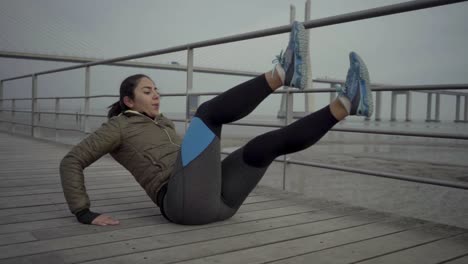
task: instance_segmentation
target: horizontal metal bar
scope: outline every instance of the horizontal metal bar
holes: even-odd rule
[[[425,93],[429,92],[437,94],[437,93],[456,96],[457,95],[468,95],[468,93],[460,92],[459,93],[450,91],[444,92],[442,90],[468,90],[468,84],[445,84],[440,85],[420,85],[398,86],[384,86],[372,87],[372,91],[376,92],[389,91],[396,91],[394,92],[403,91],[408,91],[421,92]],[[101,98],[118,98],[118,95],[95,95],[91,96],[78,96],[56,97],[38,97],[35,99],[42,100],[69,99]],[[327,93],[336,92],[336,90],[331,88],[313,88],[315,89],[294,90],[290,90],[289,93],[301,94],[304,93]],[[215,96],[220,94],[224,92],[193,92],[188,95],[203,96]],[[160,97],[173,97],[186,96],[186,93],[163,93]],[[23,100],[31,100],[31,98],[4,98],[0,100],[0,101]],[[277,90],[272,94],[285,94],[289,92],[285,90]]]
[[[372,87],[372,91],[376,92],[381,91],[417,91],[444,90],[468,90],[468,84],[445,84],[440,85],[419,85],[397,86],[384,86]],[[328,88],[313,88],[315,89],[294,90],[290,90],[289,93],[301,94],[304,93],[325,93],[336,92],[336,89]],[[203,96],[213,96],[221,94],[223,92],[193,92],[188,95]],[[160,96],[186,96],[186,93],[165,93]],[[286,90],[276,90],[273,94],[286,94],[289,92]],[[460,93],[462,96],[468,93]],[[452,95],[457,95],[456,93]]]
[[[468,135],[462,135],[443,133],[422,133],[414,132],[396,131],[384,130],[364,129],[342,128],[333,128],[329,131],[344,132],[365,133],[370,134],[391,135],[404,136],[423,137],[436,138],[451,139],[455,139],[468,140]],[[281,124],[256,123],[242,122],[234,122],[225,125],[249,126],[256,127],[279,128],[285,127]],[[171,119],[172,121],[179,122],[185,122],[185,119]]]
[[[15,110],[7,109],[3,109],[1,110],[0,111],[5,112],[12,112],[27,113],[31,113],[30,109],[29,111],[27,110]]]
[[[388,178],[414,182],[434,185],[455,188],[468,190],[468,184],[459,183],[452,181],[448,181],[432,179],[427,179],[425,178],[406,175],[368,170],[342,166],[305,161],[287,159],[286,162],[290,164],[302,165],[304,166],[321,168],[333,170],[350,172],[355,173],[368,175],[378,177]],[[283,163],[285,159],[277,158],[273,161]],[[231,152],[221,151],[221,154],[227,155],[231,154]]]
[[[87,58],[65,56],[42,54],[23,53],[15,52],[10,52],[0,51],[0,57],[34,60],[79,63],[86,63],[105,60],[106,59],[91,58],[93,59]],[[152,69],[167,70],[176,71],[187,71],[186,65],[182,65],[164,64],[156,63],[138,62],[129,61],[125,62],[117,62],[103,65],[109,66],[137,68]],[[203,73],[217,74],[250,77],[255,77],[261,74],[261,72],[245,71],[234,70],[226,69],[221,69],[205,67],[194,67],[194,72]]]
[[[37,111],[34,113],[38,114],[55,115],[65,115],[74,116],[101,117],[107,117],[107,115],[93,114],[78,113],[66,112],[59,112],[41,111]],[[1,110],[0,108],[0,111],[7,112],[12,112],[27,113],[31,113],[31,111],[29,110],[13,110],[9,109]]]
[[[80,132],[82,133],[84,132],[78,129],[72,129],[64,128],[56,127],[58,128],[53,127],[49,127],[40,125],[35,125],[35,127],[43,128],[48,129],[52,129],[56,130],[65,131]]]
[[[37,75],[41,75],[82,68],[84,67],[93,66],[131,60],[146,57],[178,52],[198,48],[228,43],[257,38],[280,34],[290,32],[292,25],[288,25],[240,34],[203,41],[186,44],[168,48],[125,56],[92,62],[46,71],[34,73]],[[468,1],[468,0],[414,0],[407,2],[359,11],[320,19],[305,21],[304,26],[308,29],[344,23],[378,17],[396,14],[423,9],[452,4]],[[6,79],[3,80],[6,81],[31,77],[32,74]]]
[[[466,135],[457,134],[441,133],[420,133],[416,132],[396,131],[382,130],[366,129],[336,128],[332,128],[331,131],[347,132],[362,133],[374,134],[389,135],[404,136],[421,137],[436,138],[451,139],[455,139],[468,140],[468,136]]]
[[[4,120],[0,120],[0,122],[2,122],[14,124],[26,126],[31,126],[31,124],[29,123],[24,123],[12,121]]]
[[[9,123],[14,124],[27,126],[31,126],[31,124],[29,123],[23,123],[11,121],[5,120],[0,120],[0,122]]]
[[[395,179],[413,182],[422,183],[441,186],[462,189],[468,190],[468,184],[459,183],[452,181],[447,181],[434,179],[430,179],[419,177],[412,176],[393,173],[373,171],[371,170],[360,169],[335,165],[312,162],[295,160],[289,160],[288,163],[293,164],[315,167],[348,172],[363,174],[379,177]]]
[[[67,131],[80,132],[84,132],[78,129],[72,129],[55,127],[51,127],[39,125],[34,125],[34,127],[44,128],[47,129],[51,129]],[[0,122],[8,123],[18,125],[29,126],[30,128],[31,124],[22,123],[18,122],[4,120],[0,120]]]
[[[372,87],[372,91],[376,92],[387,91],[396,91],[394,92],[402,91],[429,92],[436,93],[437,90],[441,91],[446,90],[468,90],[468,84],[441,84],[437,85],[417,85],[395,86],[384,86]],[[69,99],[101,98],[112,97],[118,98],[118,95],[94,95],[92,96],[77,96],[55,97],[38,97],[35,99],[42,100]],[[306,93],[323,93],[336,92],[336,90],[331,88],[313,88],[315,89],[294,90],[290,90],[289,93],[295,93],[299,94]],[[215,96],[220,94],[224,92],[193,92],[188,95],[203,96]],[[160,96],[171,96],[175,97],[180,96],[186,96],[186,93],[164,93]],[[0,100],[0,101],[23,100],[31,100],[31,98],[4,98]],[[468,95],[468,93],[458,93],[451,91],[446,92],[440,92],[441,94],[454,95]],[[273,93],[280,94],[285,94],[289,92],[286,90],[277,90]]]
[[[17,101],[24,100],[32,100],[32,98],[3,98],[5,99],[0,99],[2,101],[8,101],[19,100]]]
[[[307,21],[303,24],[305,28],[314,28],[327,26],[362,20],[379,17],[398,14],[408,12],[424,9],[447,5],[459,3],[468,1],[466,0],[414,0],[401,3],[374,8],[350,13],[346,14],[338,15],[315,20]]]
[[[71,115],[75,116],[77,115],[81,115],[83,114],[77,113],[72,113],[62,112],[58,112],[42,111],[35,111],[35,113],[40,114],[61,115]],[[28,113],[30,113],[33,111],[29,110],[19,110],[3,109],[5,110],[0,110],[0,111],[7,112]]]

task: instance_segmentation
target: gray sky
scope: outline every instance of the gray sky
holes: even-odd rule
[[[0,0],[0,50],[66,55],[108,58],[154,50],[182,44],[284,25],[289,22],[289,4],[295,4],[298,20],[304,20],[304,1],[286,0],[227,1],[213,0],[183,1],[179,0],[164,1],[160,0],[92,0]],[[383,83],[410,84],[468,83],[468,17],[468,2],[447,6],[311,30],[311,53],[313,77],[344,78],[348,66],[347,55],[351,50],[357,51],[365,60],[370,68],[372,81]],[[195,50],[195,65],[257,71],[271,70],[271,61],[287,43],[287,33],[276,36]],[[184,73],[173,73],[165,71],[145,71],[101,66],[92,70],[92,82],[93,94],[116,94],[120,81],[129,74],[139,72],[148,73],[165,92],[176,92],[184,90],[185,78]],[[312,19],[334,15],[401,2],[396,0],[312,0]],[[77,70],[69,73],[56,74],[39,78],[39,95],[83,95],[83,71]],[[0,58],[0,79],[67,65],[62,63],[36,62]],[[195,79],[195,91],[215,91],[224,90],[245,79],[241,78],[196,74]],[[5,97],[29,95],[30,80],[21,80],[5,84]],[[145,60],[166,63],[175,60],[185,65],[185,51],[179,53],[149,58]],[[270,111],[278,105],[279,97],[260,107],[261,114]],[[453,119],[454,111],[452,106],[443,109],[441,118]],[[424,95],[415,96],[415,103],[425,104]],[[453,105],[454,98],[443,98],[443,105]],[[421,109],[413,109],[414,114],[418,116],[424,115]],[[320,97],[318,105],[329,96]],[[168,105],[162,110],[173,111]],[[388,114],[387,104],[383,110]],[[399,109],[400,116],[404,113]]]

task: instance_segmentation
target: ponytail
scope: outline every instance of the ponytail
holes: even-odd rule
[[[121,83],[119,91],[119,100],[108,107],[109,111],[107,116],[109,119],[113,117],[118,115],[124,111],[130,109],[123,103],[123,99],[126,95],[127,96],[132,99],[134,99],[134,91],[137,86],[141,78],[147,78],[151,80],[148,76],[141,74],[136,74],[128,77]]]
[[[109,119],[113,117],[118,115],[124,111],[121,104],[120,105],[120,100],[116,102],[109,106],[108,107],[109,110],[107,115],[108,119]]]

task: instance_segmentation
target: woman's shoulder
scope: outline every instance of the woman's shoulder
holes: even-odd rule
[[[127,117],[124,115],[116,115],[118,116],[114,116],[108,119],[102,124],[105,125],[110,125],[110,126],[123,128],[124,127],[128,124],[128,117]]]

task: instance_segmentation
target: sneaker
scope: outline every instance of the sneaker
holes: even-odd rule
[[[307,86],[308,70],[308,66],[306,62],[307,49],[309,48],[308,40],[305,29],[302,23],[294,21],[292,25],[289,42],[285,52],[281,51],[280,55],[276,56],[276,59],[272,62],[276,64],[272,72],[274,73],[275,69],[277,70],[285,86],[297,88],[303,90]]]
[[[349,56],[350,62],[350,67],[348,71],[344,88],[338,88],[338,97],[345,107],[350,115],[365,116],[370,117],[373,113],[373,101],[372,92],[370,88],[370,82],[368,70],[363,60],[355,52],[351,52]]]

